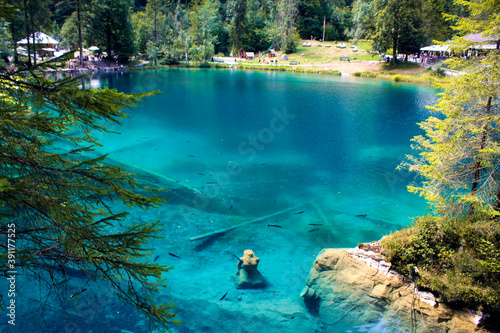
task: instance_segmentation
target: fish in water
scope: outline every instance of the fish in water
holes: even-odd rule
[[[155,148],[154,151],[160,150],[159,149],[159,148]]]
[[[232,204],[229,208],[230,211],[233,207],[233,206]]]
[[[356,215],[354,216],[360,218],[364,218],[368,215],[366,214],[358,214],[360,215]]]
[[[84,288],[80,290],[71,295],[70,298],[72,298],[78,295],[87,290],[87,288]]]
[[[193,155],[185,155],[188,157],[196,157]]]
[[[233,253],[233,256],[239,261],[243,261],[235,255]]]
[[[323,224],[310,224],[308,225],[315,226],[323,226]]]
[[[172,256],[180,259],[180,257],[179,256],[169,252],[168,254]]]
[[[158,255],[154,258],[154,262],[155,262],[159,259],[160,255]]]
[[[268,227],[282,228],[282,226],[274,224],[268,224]]]
[[[313,229],[312,229],[308,231],[309,233],[312,232],[320,230],[319,228],[315,228]]]
[[[294,215],[297,215],[302,214],[306,211],[302,211],[294,213]]]
[[[203,173],[198,173],[198,175],[205,176],[207,174]]]
[[[221,302],[224,298],[225,298],[228,293],[227,291],[220,299]]]

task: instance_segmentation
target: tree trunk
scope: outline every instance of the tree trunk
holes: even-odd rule
[[[36,52],[36,41],[35,30],[35,26],[33,18],[33,13],[34,12],[30,11],[32,32],[33,34],[33,63],[35,67],[37,65]]]
[[[26,27],[27,44],[28,60],[28,65],[31,66],[31,54],[30,39],[30,35],[31,35],[29,26],[28,21],[28,13],[27,0],[24,0],[24,12]]]
[[[112,40],[111,21],[108,17],[106,27],[106,43],[107,55],[108,59],[111,59],[112,52],[111,54],[112,48]]]
[[[481,174],[481,159],[478,157],[474,164],[473,171],[474,171],[474,175],[471,190],[471,194],[475,197],[478,187]],[[487,135],[487,129],[488,125],[487,123],[482,126],[480,143],[478,151],[484,149],[485,144]],[[488,97],[485,114],[488,115],[490,112],[491,106],[491,102],[492,98]],[[469,206],[468,215],[472,215],[474,212],[474,208],[472,202]]]
[[[398,40],[396,35],[394,35],[393,38],[393,54],[392,63],[394,66],[396,62],[397,52],[397,42]],[[397,32],[393,32],[394,34]]]
[[[81,22],[80,11],[80,7],[81,1],[79,0],[77,0],[77,14],[78,26],[79,40],[80,58],[80,66],[83,67],[83,52],[82,37]]]
[[[494,208],[496,211],[500,211],[500,185],[499,183],[498,188],[496,195],[495,204]]]
[[[13,60],[14,64],[18,65],[19,63],[19,58],[17,50],[17,43],[15,39],[14,35],[11,28],[12,43],[14,46],[14,51]]]
[[[157,66],[158,51],[157,32],[157,14],[158,16],[157,7],[155,4],[154,17],[154,34],[155,56],[154,55],[155,66]]]

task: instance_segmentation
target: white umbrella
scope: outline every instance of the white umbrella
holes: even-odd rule
[[[92,51],[96,51],[100,49],[96,46],[90,46],[88,50]]]
[[[32,45],[35,40],[37,44],[49,44],[53,45],[61,43],[60,42],[49,36],[41,32],[36,32],[29,36],[29,44],[30,42]],[[28,39],[24,37],[24,39],[17,41],[17,44],[28,44]]]
[[[429,51],[440,52],[444,52],[448,51],[448,50],[450,46],[449,44],[445,45],[434,45],[426,46],[419,49],[422,51]]]

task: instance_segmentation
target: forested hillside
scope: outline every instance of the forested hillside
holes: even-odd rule
[[[416,53],[420,47],[436,40],[445,41],[454,35],[450,27],[457,20],[445,20],[444,14],[452,14],[460,17],[467,16],[450,0],[310,0],[306,1],[294,0],[178,0],[35,0],[5,0],[17,9],[12,15],[11,24],[4,28],[4,37],[15,42],[37,31],[43,31],[61,40],[63,47],[78,48],[81,41],[84,48],[95,44],[108,54],[128,58],[139,53],[155,60],[161,56],[173,60],[187,57],[196,60],[207,60],[211,55],[236,53],[241,49],[248,51],[265,51],[270,47],[290,53],[294,52],[298,40],[314,38],[328,41],[370,39],[374,40],[374,51],[386,52],[394,48],[400,53]]]

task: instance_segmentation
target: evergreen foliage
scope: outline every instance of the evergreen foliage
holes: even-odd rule
[[[450,67],[459,67],[467,73],[445,83],[437,84],[441,91],[438,103],[430,108],[437,114],[420,124],[425,134],[414,138],[414,148],[421,153],[417,156],[410,156],[402,166],[417,173],[421,181],[409,186],[409,190],[424,196],[430,203],[433,214],[417,219],[413,226],[385,237],[382,241],[385,253],[396,268],[408,275],[416,266],[420,272],[416,281],[420,287],[434,291],[444,302],[495,312],[500,311],[500,230],[499,225],[500,213],[500,136],[498,130],[500,126],[500,111],[499,106],[500,55],[498,40],[500,23],[498,14],[500,3],[483,0],[473,2],[457,0],[455,4],[465,6],[470,13],[469,17],[447,16],[458,23],[454,28],[459,34],[480,33],[486,41],[480,43],[457,37],[453,40],[452,49],[457,55],[462,53],[469,57],[453,57],[447,62]],[[496,44],[496,48],[485,51],[481,45]]]
[[[480,55],[478,51],[470,51],[478,48],[480,44],[469,41],[463,38],[456,38],[452,50],[458,54],[473,52],[479,55],[471,59],[456,57],[450,58],[447,62],[449,66],[467,68],[467,75],[460,76],[450,82],[437,85],[443,91],[437,104],[431,108],[442,117],[431,117],[420,125],[426,131],[426,136],[419,136],[414,139],[416,148],[422,151],[419,157],[410,157],[408,168],[414,170],[424,178],[422,185],[411,186],[410,190],[423,196],[433,204],[437,212],[446,215],[472,214],[476,210],[496,215],[500,204],[500,175],[497,170],[500,159],[500,138],[498,134],[498,127],[500,123],[500,111],[498,107],[499,89],[499,74],[500,54],[497,48]],[[497,36],[500,22],[489,3],[484,1],[484,7],[476,7],[474,15],[467,19],[460,19],[456,28],[464,34],[471,31],[482,32],[484,36]],[[492,41],[481,44],[486,45]]]
[[[392,62],[395,63],[398,53],[407,54],[415,53],[420,51],[420,47],[425,44],[424,36],[422,14],[422,0],[378,0],[376,5],[377,13],[377,17],[374,30],[371,36],[374,41],[374,49],[382,53],[391,48],[393,52]]]
[[[189,18],[191,26],[190,31],[194,44],[190,47],[189,51],[196,60],[202,60],[206,62],[214,53],[217,40],[217,35],[214,33],[219,22],[218,12],[220,4],[218,0],[196,0],[193,9],[190,13]]]
[[[76,78],[66,78],[56,82],[47,80],[32,70],[27,74],[2,70],[0,78],[0,174],[0,225],[3,250],[0,255],[3,261],[7,262],[7,229],[15,229],[16,269],[21,273],[31,276],[43,286],[57,290],[63,307],[68,306],[62,292],[67,271],[78,271],[92,281],[108,281],[120,299],[134,306],[148,317],[153,327],[164,329],[170,324],[175,323],[172,304],[155,304],[153,296],[165,287],[163,274],[171,269],[149,261],[150,253],[146,246],[151,239],[156,238],[160,227],[160,221],[136,221],[131,225],[117,228],[127,215],[127,211],[115,211],[111,203],[120,202],[131,208],[151,209],[162,205],[158,190],[142,186],[123,167],[106,165],[106,156],[97,156],[92,153],[94,146],[99,145],[95,134],[107,131],[107,124],[118,123],[127,116],[123,109],[135,106],[139,101],[157,92],[138,94],[126,94],[105,88],[84,90],[79,89],[80,81]],[[0,272],[4,277],[9,269],[4,264]]]
[[[330,41],[372,38],[376,41],[374,50],[384,53],[390,50],[402,53],[418,52],[420,47],[435,40],[446,40],[454,34],[450,26],[457,19],[449,20],[450,15],[467,18],[467,11],[462,11],[449,0],[406,0],[402,1],[382,0],[317,0],[311,1],[289,0],[268,1],[264,0],[190,1],[160,0],[141,1],[123,0],[6,0],[20,10],[11,24],[12,40],[17,41],[33,31],[44,30],[62,38],[62,45],[77,48],[81,43],[85,48],[95,44],[110,55],[128,58],[138,52],[157,62],[160,57],[165,57],[168,63],[190,55],[196,60],[205,59],[214,54],[223,53],[227,55],[231,52],[236,54],[242,49],[256,52],[266,50],[271,45],[278,50],[290,49],[296,32],[303,39],[308,39],[312,36],[318,39],[324,38]],[[209,16],[214,19],[203,19],[205,25],[210,25],[210,29],[200,28],[200,21],[197,17],[207,17],[207,6],[211,7]],[[201,42],[200,35],[208,42]]]

